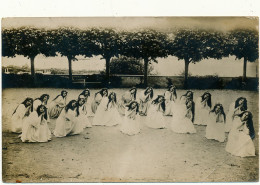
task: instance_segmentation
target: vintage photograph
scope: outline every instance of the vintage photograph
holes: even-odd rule
[[[259,17],[250,17],[11,17],[3,18],[1,26],[2,60],[2,181],[7,183],[96,182],[259,182]]]

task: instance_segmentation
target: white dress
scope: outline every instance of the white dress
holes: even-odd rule
[[[228,141],[225,150],[235,156],[244,157],[251,156],[255,156],[255,149],[254,144],[250,136],[249,135],[249,130],[246,125],[245,123],[243,126],[242,120],[241,122],[240,118],[235,118],[237,119],[234,119],[233,125],[230,132],[228,137]]]
[[[173,115],[171,123],[170,122],[170,127],[173,132],[178,133],[196,133],[196,131],[192,122],[191,119],[186,116],[188,112],[188,108],[187,110],[186,105],[184,102],[184,99],[181,99],[179,103],[176,106],[175,111]]]
[[[173,111],[174,107],[175,101],[176,100],[174,96],[174,94],[169,91],[166,91],[165,94],[165,105],[166,105],[164,114],[165,116],[169,116],[173,115],[174,109]]]
[[[15,133],[20,133],[22,132],[23,122],[24,118],[26,118],[25,114],[31,110],[28,110],[32,107],[27,107],[27,108],[23,105],[25,104],[20,104],[17,108],[15,112],[12,116],[11,121],[12,121],[11,124],[11,131]]]
[[[77,118],[78,118],[78,122],[82,125],[82,128],[88,128],[92,127],[92,125],[88,117],[88,114],[86,102],[85,104],[79,107],[79,114]]]
[[[125,113],[126,105],[127,105],[132,101],[134,100],[134,96],[132,95],[130,91],[126,91],[122,96],[121,100],[118,105],[118,110],[121,115],[124,115]]]
[[[157,129],[166,128],[166,126],[165,119],[163,115],[164,113],[160,105],[161,104],[153,104],[153,102],[150,106],[149,111],[148,109],[147,116],[145,122],[146,126],[148,127]]]
[[[99,126],[114,126],[120,124],[122,120],[120,115],[117,109],[117,107],[116,103],[112,102],[111,101],[108,105],[108,97],[103,97],[103,98],[99,106],[93,119],[93,121],[92,125]]]
[[[101,102],[103,98],[101,94],[99,93],[95,95],[97,96],[94,97],[94,99],[91,104],[91,108],[93,113],[95,114],[97,110],[97,109]]]
[[[135,135],[139,133],[140,131],[140,120],[138,115],[137,114],[135,109],[133,110],[129,110],[131,111],[126,110],[125,113],[125,115],[123,121],[121,125],[120,131],[125,134],[128,135]]]
[[[34,111],[26,118],[24,120],[21,137],[22,142],[48,142],[50,139],[51,141],[51,133],[48,127],[47,122],[42,116],[38,116],[38,112]]]
[[[140,101],[139,112],[142,114],[147,115],[147,112],[149,108],[151,101],[151,99],[149,95],[145,95],[144,92],[146,91],[141,91],[140,94],[139,99],[140,97]]]
[[[224,116],[223,114],[219,115],[219,117],[213,112],[212,111],[209,115],[209,117],[206,129],[206,133],[205,137],[208,139],[212,139],[216,140],[220,142],[224,142],[226,138],[225,135],[225,123]]]
[[[210,108],[206,103],[207,102],[202,102],[201,103],[202,99],[200,96],[196,101],[195,108],[195,115],[194,124],[199,125],[207,125],[208,121]]]
[[[68,135],[72,135],[79,134],[83,131],[82,125],[78,122],[78,119],[77,119],[75,110],[73,110],[69,109],[67,113],[65,110],[66,109],[63,109],[60,115],[56,121],[56,126],[54,131],[54,135],[57,137],[64,137]]]
[[[64,99],[61,95],[56,98],[58,99],[53,100],[50,104],[48,110],[49,117],[52,119],[54,119],[58,118],[61,112],[66,105],[66,96]]]

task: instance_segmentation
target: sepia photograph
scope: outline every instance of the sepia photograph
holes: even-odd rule
[[[175,16],[149,17],[133,17],[10,17],[2,18],[1,28],[2,102],[2,182],[7,183],[21,183],[132,182],[259,182],[259,17],[253,16],[234,17],[230,16],[220,17],[200,16],[194,17]]]

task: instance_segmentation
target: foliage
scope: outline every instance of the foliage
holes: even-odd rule
[[[230,46],[230,54],[236,56],[237,60],[238,59],[246,58],[247,61],[254,62],[259,56],[259,50],[258,52],[259,44],[259,38],[258,33],[256,30],[242,29],[237,29],[232,31],[231,31],[229,36]]]
[[[110,69],[112,74],[118,74],[135,75],[143,75],[144,71],[144,65],[142,61],[134,58],[133,57],[129,57],[121,56],[123,57],[116,58],[112,58],[111,62],[110,63]],[[151,66],[149,66],[148,71],[149,74],[153,69],[153,67]]]
[[[16,53],[16,43],[14,41],[15,29],[3,29],[2,32],[2,56],[5,57],[15,57]]]

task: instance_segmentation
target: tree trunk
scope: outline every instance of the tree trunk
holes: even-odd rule
[[[35,86],[36,85],[35,70],[34,62],[35,56],[31,56],[33,57],[30,57],[31,67],[31,74],[32,82],[32,86]]]
[[[184,84],[184,88],[187,89],[188,87],[188,71],[189,63],[189,59],[185,59],[185,73]]]
[[[144,61],[144,86],[147,87],[148,85],[148,61],[149,63],[148,58],[145,58]]]
[[[66,57],[68,58],[69,70],[69,80],[71,84],[72,82],[72,59],[70,57]]]
[[[243,82],[247,81],[246,80],[246,76],[247,66],[247,60],[245,56],[244,58],[243,71],[242,83]]]
[[[110,57],[108,57],[104,60],[106,60],[106,78],[105,76],[106,80],[106,83],[109,84],[110,82],[110,68],[109,63],[110,65]]]

